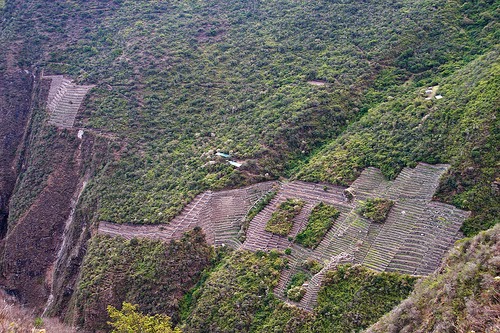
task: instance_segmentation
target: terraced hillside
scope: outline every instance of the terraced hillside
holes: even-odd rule
[[[50,115],[48,123],[61,128],[69,128],[73,127],[77,113],[88,91],[94,87],[94,85],[78,85],[62,75],[56,75],[52,76],[44,76],[45,79],[50,79],[51,81],[50,88],[47,100],[47,109]]]
[[[123,237],[127,239],[138,237],[156,239],[167,241],[180,238],[184,233],[197,227],[202,228],[206,235],[207,242],[212,245],[227,245],[237,249],[241,243],[237,240],[245,215],[256,201],[275,186],[276,182],[264,182],[244,188],[217,192],[207,191],[197,196],[186,206],[184,210],[167,225],[153,225],[119,224],[107,222],[100,222],[98,232],[104,234]]]
[[[459,229],[468,213],[446,204],[431,201],[441,176],[448,169],[447,165],[432,165],[421,163],[414,168],[405,168],[394,181],[387,181],[376,168],[367,168],[349,189],[340,186],[294,181],[284,183],[270,182],[257,184],[241,189],[216,192],[209,191],[199,195],[168,225],[146,225],[142,226],[101,222],[98,233],[127,238],[144,237],[166,240],[177,239],[185,232],[195,227],[203,228],[209,244],[230,246],[234,248],[253,251],[277,249],[288,252],[289,268],[282,271],[275,293],[278,297],[283,298],[292,274],[305,270],[301,266],[307,259],[313,259],[323,264],[323,269],[312,277],[304,286],[307,292],[297,305],[308,310],[313,309],[322,278],[326,271],[339,263],[353,262],[362,264],[377,271],[396,271],[413,275],[428,275],[436,269],[445,253],[461,235]],[[340,211],[340,215],[315,249],[307,249],[294,243],[295,236],[306,227],[308,217],[313,207],[321,202],[332,205]],[[280,204],[289,198],[300,199],[306,203],[295,219],[292,230],[284,237],[265,230],[267,222]],[[384,224],[374,223],[358,214],[359,201],[376,197],[394,200],[394,204]],[[244,243],[238,241],[238,234],[246,213],[257,200],[274,187],[279,187],[278,193],[265,208],[251,220]],[[354,195],[350,200],[345,196],[346,190]]]

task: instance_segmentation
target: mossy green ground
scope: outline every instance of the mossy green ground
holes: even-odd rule
[[[298,234],[295,239],[296,242],[306,247],[313,248],[317,246],[321,241],[333,224],[335,219],[340,215],[340,212],[332,206],[321,202],[313,208],[309,217],[308,218],[308,222],[305,229]]]

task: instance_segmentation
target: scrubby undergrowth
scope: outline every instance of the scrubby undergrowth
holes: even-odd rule
[[[500,224],[493,228],[474,237],[462,240],[454,247],[445,260],[441,270],[419,282],[411,296],[367,331],[367,333],[404,333],[408,332],[417,333],[478,332],[489,333],[498,332],[500,325]]]

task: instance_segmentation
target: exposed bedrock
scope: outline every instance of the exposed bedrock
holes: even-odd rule
[[[7,230],[7,223],[9,212],[8,206],[16,181],[18,172],[17,163],[18,159],[16,158],[18,149],[22,143],[30,112],[33,81],[32,74],[23,70],[19,70],[15,72],[0,72],[0,237],[3,238]]]
[[[16,79],[24,90],[16,99],[3,87],[4,96],[2,102],[2,115],[0,119],[3,145],[1,152],[2,163],[0,169],[1,174],[2,215],[6,224],[1,250],[0,265],[1,272],[0,283],[2,287],[18,296],[21,302],[42,312],[43,309],[59,303],[64,294],[71,292],[78,270],[79,263],[83,257],[84,245],[89,236],[87,227],[81,218],[75,225],[75,216],[80,198],[95,166],[95,152],[105,150],[108,142],[86,131],[83,135],[78,129],[59,129],[47,123],[46,102],[49,86],[46,80],[29,80],[31,73],[29,78]],[[16,101],[23,107],[14,108]],[[21,91],[17,85],[13,90]]]

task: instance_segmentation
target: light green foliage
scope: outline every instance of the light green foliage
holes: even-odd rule
[[[308,219],[308,223],[305,229],[298,234],[295,239],[296,242],[306,247],[313,248],[317,246],[321,241],[333,224],[334,220],[341,214],[335,207],[325,204],[321,202],[313,208],[310,215]]]
[[[385,221],[390,210],[395,203],[391,200],[379,198],[370,198],[365,201],[359,201],[359,207],[357,210],[358,213],[364,217],[374,222],[378,223],[382,223]]]
[[[320,290],[318,297],[318,304],[314,312],[320,315],[311,326],[311,332],[358,332],[375,322],[384,314],[388,312],[401,301],[409,295],[416,280],[415,277],[393,273],[377,273],[361,266],[345,265],[327,273],[324,285]]]
[[[306,292],[306,288],[305,288],[301,286],[295,286],[297,287],[290,288],[287,292],[287,298],[291,300],[292,301],[298,302],[302,299]]]
[[[281,203],[271,217],[267,223],[265,230],[276,234],[284,236],[288,235],[291,230],[293,226],[293,221],[294,217],[298,215],[305,203],[303,200],[297,199],[288,199]]]
[[[307,270],[312,274],[316,274],[321,271],[321,270],[323,267],[323,265],[318,261],[314,259],[310,258],[308,258],[302,265],[303,268]]]
[[[113,327],[112,333],[134,333],[138,332],[145,333],[181,333],[180,328],[172,329],[170,319],[168,316],[159,314],[151,316],[142,314],[138,310],[138,306],[125,302],[123,302],[121,311],[112,306],[107,306],[108,313],[111,320],[109,323],[111,327]]]

